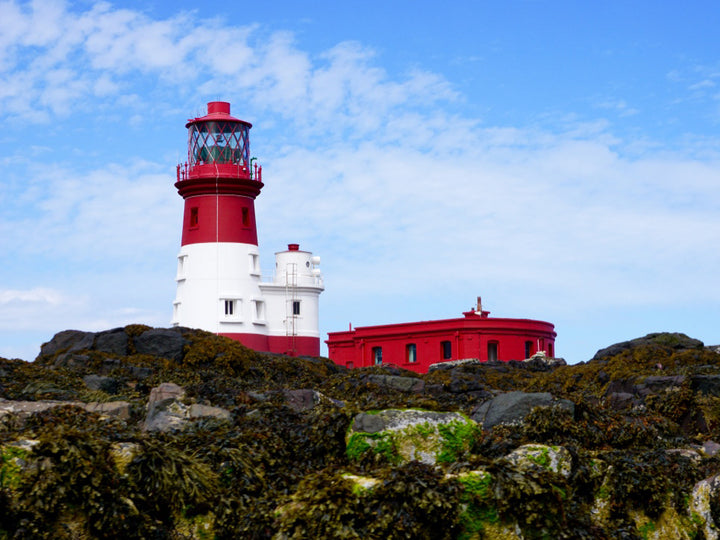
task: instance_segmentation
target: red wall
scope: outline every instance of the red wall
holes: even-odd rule
[[[222,242],[230,242],[257,245],[257,236],[255,220],[254,200],[249,197],[223,194],[221,195],[205,195],[189,197],[185,201],[185,206],[183,222],[182,245],[197,243]],[[197,223],[192,223],[193,209],[196,209]],[[245,209],[247,220],[243,224],[243,209]]]
[[[254,350],[262,352],[267,352],[297,356],[310,356],[317,357],[320,353],[320,341],[318,337],[296,336],[293,338],[286,336],[268,336],[256,334],[244,333],[221,333],[220,335],[233,339]]]
[[[550,356],[555,356],[554,343],[556,335],[553,325],[546,322],[527,319],[512,319],[483,317],[474,313],[469,313],[463,318],[356,328],[350,331],[329,333],[327,341],[330,359],[340,365],[351,367],[366,367],[374,364],[373,347],[382,347],[382,364],[394,364],[410,370],[422,373],[427,372],[430,364],[444,361],[441,342],[449,340],[451,351],[450,360],[476,358],[482,361],[488,361],[488,343],[497,343],[497,359],[503,361],[524,359],[542,349]],[[407,362],[407,346],[410,342],[416,344],[416,363]],[[526,342],[530,342],[529,354],[526,354]]]

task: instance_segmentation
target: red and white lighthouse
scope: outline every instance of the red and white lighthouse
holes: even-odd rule
[[[289,244],[287,250],[276,253],[275,271],[271,280],[263,281],[261,276],[254,203],[262,188],[262,168],[250,157],[249,136],[251,124],[230,115],[230,104],[226,102],[209,102],[207,115],[188,120],[188,162],[178,166],[176,188],[185,201],[181,247],[178,259],[176,298],[173,305],[173,325],[199,328],[233,338],[256,350],[299,355],[319,355],[320,342],[318,312],[319,296],[324,288],[318,257],[299,249],[298,244]]]

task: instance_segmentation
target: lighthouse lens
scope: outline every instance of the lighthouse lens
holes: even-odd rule
[[[215,163],[216,164],[228,164],[247,165],[249,159],[248,126],[238,122],[205,122],[201,124],[194,124],[189,127],[189,156],[191,166]]]

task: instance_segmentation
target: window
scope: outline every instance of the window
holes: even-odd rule
[[[199,208],[197,207],[192,207],[190,210],[190,222],[189,226],[192,227],[197,227],[199,224]]]
[[[373,361],[375,365],[381,365],[382,363],[382,347],[373,347],[372,349],[372,353]]]
[[[448,360],[452,358],[452,345],[450,341],[443,341],[440,343],[441,351],[441,356],[443,360]]]
[[[487,346],[488,357],[488,361],[496,361],[498,358],[498,343],[496,342],[489,342]]]
[[[254,303],[255,310],[254,311],[254,322],[259,323],[263,323],[264,325],[265,319],[265,301],[255,300]]]
[[[250,274],[255,275],[260,275],[259,255],[251,252],[249,262],[249,268]]]
[[[406,361],[409,363],[415,363],[417,360],[417,355],[416,344],[412,343],[406,345]]]
[[[178,257],[177,280],[185,279],[187,262],[188,255],[182,255]]]
[[[554,348],[553,343],[549,343],[548,346],[548,356],[552,358],[554,358]]]
[[[300,315],[300,301],[296,301],[293,301],[293,315]]]
[[[526,359],[531,357],[532,351],[532,341],[526,341],[525,344],[525,357]]]
[[[225,300],[224,303],[224,308],[225,314],[226,316],[230,316],[234,315],[235,307],[235,302],[232,300]]]
[[[242,211],[242,225],[246,227],[248,227],[250,223],[249,222],[249,208],[243,206]]]

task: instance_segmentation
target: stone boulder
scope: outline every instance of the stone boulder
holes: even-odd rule
[[[370,454],[381,457],[391,463],[403,463],[411,461],[419,461],[426,464],[451,463],[457,460],[471,445],[477,432],[476,423],[459,413],[412,410],[389,409],[373,413],[360,413],[354,418],[346,438],[347,454],[350,459],[357,460]]]
[[[527,444],[516,449],[509,454],[504,458],[507,462],[522,470],[530,468],[541,468],[568,478],[572,471],[572,457],[569,451],[565,448],[561,446],[550,446],[539,444]]]
[[[550,393],[527,393],[519,391],[514,391],[500,394],[491,399],[480,404],[471,414],[471,419],[478,423],[486,430],[500,424],[520,423],[536,407],[561,406],[574,415],[574,405],[571,401],[564,399],[555,400]]]
[[[151,390],[147,408],[148,412],[142,429],[146,431],[161,431],[166,432],[184,429],[189,422],[202,418],[212,417],[224,420],[231,420],[232,416],[230,412],[223,408],[199,404],[192,404],[188,405],[182,402],[185,396],[185,389],[174,383],[163,383]]]

